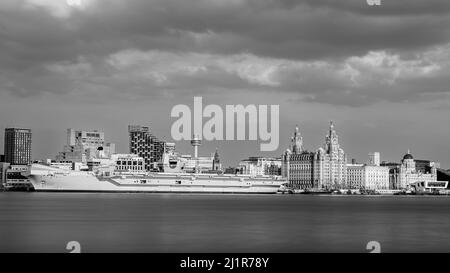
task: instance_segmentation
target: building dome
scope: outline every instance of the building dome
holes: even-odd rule
[[[405,154],[403,158],[404,160],[409,159],[413,159],[413,157],[410,153],[406,153],[408,154]]]

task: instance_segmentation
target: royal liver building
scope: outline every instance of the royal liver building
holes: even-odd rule
[[[330,123],[329,131],[325,139],[325,143],[324,147],[320,147],[316,152],[309,152],[303,149],[303,139],[297,126],[292,139],[292,144],[290,148],[286,150],[282,157],[282,175],[287,178],[291,187],[302,189],[334,189],[346,187],[346,156],[344,150],[340,147],[337,134],[334,128],[333,122]]]

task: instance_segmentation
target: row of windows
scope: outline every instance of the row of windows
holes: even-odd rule
[[[128,171],[132,170],[137,171],[142,171],[144,169],[143,166],[116,166],[116,170],[123,171]]]
[[[86,133],[87,138],[88,137],[91,137],[100,138],[100,134],[96,133]]]
[[[134,165],[134,166],[138,165],[142,165],[144,163],[141,161],[117,161],[116,164],[119,165]]]

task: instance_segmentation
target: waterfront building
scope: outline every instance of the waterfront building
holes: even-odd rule
[[[325,143],[324,148],[319,148],[317,152],[317,161],[318,168],[316,168],[316,172],[318,177],[318,184],[319,188],[339,188],[346,187],[346,177],[347,173],[346,168],[347,161],[346,156],[344,150],[340,146],[338,138],[333,122],[330,122],[329,132],[325,139]]]
[[[401,164],[400,163],[383,161],[380,165],[381,166],[387,167],[389,170],[389,188],[393,190],[397,190],[400,189],[398,178],[398,176],[399,168]]]
[[[293,138],[291,140],[292,143],[291,148],[286,150],[282,157],[282,176],[287,178],[291,187],[303,189],[333,189],[346,187],[347,167],[346,156],[344,150],[340,146],[337,134],[333,122],[330,122],[329,131],[325,138],[325,142],[324,147],[320,147],[316,152],[307,152],[303,147],[303,139],[299,131],[298,127],[296,127]]]
[[[33,187],[28,177],[26,176],[29,172],[30,165],[12,165],[9,163],[4,162],[0,164],[0,183],[1,187],[10,190],[31,190]]]
[[[287,178],[289,186],[293,188],[307,189],[317,187],[319,186],[314,184],[317,180],[314,174],[315,166],[316,161],[315,160],[316,154],[308,152],[303,148],[303,138],[299,130],[298,126],[296,126],[291,142],[290,148],[286,150],[282,157],[282,166],[281,168],[282,176]]]
[[[437,170],[440,166],[440,162],[435,162],[428,160],[420,160],[414,159],[409,151],[405,154],[400,163],[384,162],[381,163],[381,166],[385,166],[389,168],[390,178],[390,189],[406,189],[411,187],[414,182],[414,185],[419,185],[415,182],[435,182],[440,180],[437,174]]]
[[[99,156],[104,157],[108,157],[115,153],[115,143],[105,143],[105,137],[104,132],[96,130],[89,131],[83,130],[75,130],[70,127],[67,131],[67,140],[62,152],[59,153],[56,157],[56,162],[74,162],[85,163],[90,160]]]
[[[416,192],[429,192],[427,193],[434,192],[438,192],[443,190],[447,190],[448,185],[449,181],[415,181],[417,182],[413,182],[408,186]]]
[[[368,165],[375,166],[380,166],[380,153],[378,152],[373,152],[375,153],[370,153],[369,156]]]
[[[230,166],[226,168],[225,167],[224,174],[233,174],[233,175],[238,173],[239,171],[236,167],[232,167]]]
[[[6,171],[8,168],[10,164],[5,162],[0,162],[0,187],[4,188],[3,187],[5,186],[3,186],[6,181]]]
[[[364,188],[365,182],[365,164],[359,164],[352,162],[352,164],[347,164],[347,186],[351,189],[360,189]]]
[[[156,137],[150,132],[149,127],[137,125],[128,125],[129,139],[129,149],[130,153],[140,156],[144,159],[144,166],[147,171],[153,171],[157,170],[157,166],[158,162],[161,162],[164,153],[167,148],[171,150],[175,150],[175,145],[171,142],[168,146],[165,141],[160,140]]]
[[[72,146],[76,145],[79,143],[83,145],[85,149],[96,149],[103,146],[105,142],[104,132],[101,132],[97,130],[89,131],[79,130],[75,130],[71,128],[67,129],[67,145]]]
[[[26,165],[31,164],[32,158],[32,134],[31,129],[15,128],[6,128],[4,138],[4,149],[5,157],[4,161],[13,165]]]
[[[369,156],[368,164],[347,164],[347,186],[351,189],[357,189],[380,190],[385,190],[390,189],[389,176],[389,168],[385,166],[380,166],[380,153],[370,153]]]
[[[237,168],[239,174],[249,175],[253,176],[262,175],[281,175],[281,167],[282,165],[281,158],[256,157],[250,157],[247,159],[241,160]]]
[[[438,169],[437,170],[437,180],[441,181],[445,181],[449,182],[447,185],[449,186],[450,183],[450,170]]]
[[[365,169],[365,179],[363,188],[365,189],[376,190],[383,190],[390,189],[389,176],[389,168],[381,166],[373,165],[366,165],[364,169]]]
[[[440,167],[440,163],[438,162],[433,162],[429,160],[414,159],[415,164],[416,166],[416,170],[423,173],[431,173],[432,171],[432,165],[437,169],[441,168]]]
[[[287,178],[289,186],[293,188],[304,189],[319,188],[318,183],[318,176],[316,172],[317,164],[317,154],[311,152],[303,151],[299,153],[293,153],[288,149],[285,153],[282,158],[282,176]]]
[[[281,168],[281,158],[279,158],[279,164],[272,164],[266,167],[265,173],[266,175],[275,176],[281,176],[282,171]]]
[[[398,176],[398,180],[399,188],[404,189],[409,188],[412,183],[425,181],[429,182],[433,181],[433,182],[437,181],[437,172],[436,163],[429,161],[427,166],[422,166],[417,169],[416,162],[410,152],[408,150],[408,153],[404,155],[400,166],[399,167]],[[424,161],[419,161],[419,167],[422,162]]]

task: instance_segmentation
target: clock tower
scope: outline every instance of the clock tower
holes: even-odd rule
[[[333,121],[330,121],[330,125],[328,135],[326,136],[325,143],[325,150],[328,154],[332,154],[335,153],[339,151],[339,147],[338,136],[334,128],[334,124]]]
[[[301,134],[300,134],[298,126],[296,126],[294,134],[291,140],[292,144],[292,153],[297,154],[299,154],[303,152],[303,140]]]

